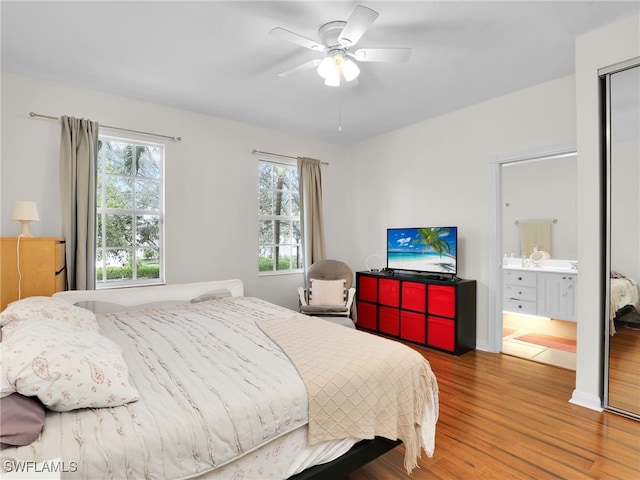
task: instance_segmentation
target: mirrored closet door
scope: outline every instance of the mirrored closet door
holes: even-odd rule
[[[609,410],[629,416],[640,420],[640,300],[639,296],[640,270],[640,57],[600,72],[603,83],[606,121],[604,132],[606,136],[606,150],[605,173],[606,183],[605,226],[606,236],[604,257],[606,281],[604,322],[605,332],[604,407]]]

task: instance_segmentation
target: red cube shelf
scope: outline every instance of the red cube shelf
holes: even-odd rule
[[[385,273],[357,272],[356,279],[358,314],[357,328],[365,330],[458,355],[475,349],[476,337],[476,284],[475,280],[455,279],[435,279],[422,275],[396,272],[391,275]]]
[[[366,329],[371,330],[377,330],[377,305],[375,304],[362,301],[358,301],[357,306],[357,321],[359,326]]]
[[[451,351],[455,349],[455,322],[452,320],[429,316],[427,323],[428,327],[427,328],[428,333],[427,340],[427,344],[444,350]]]
[[[426,285],[423,283],[404,281],[402,284],[402,308],[408,310],[420,312],[426,312]]]
[[[455,287],[429,284],[427,287],[428,291],[428,311],[433,314],[449,318],[455,318],[456,294]]]
[[[426,344],[426,326],[424,314],[416,313],[417,312],[402,311],[400,315],[400,337],[403,339],[422,344]]]
[[[391,335],[398,336],[400,333],[400,323],[399,310],[395,308],[392,308],[384,306],[379,306],[379,323],[378,328],[380,332]]]
[[[377,280],[372,277],[363,277],[358,285],[359,299],[363,301],[371,302],[376,303],[378,299]]]
[[[392,306],[395,307],[399,307],[400,303],[400,283],[392,279],[383,278],[379,279],[378,286],[378,302],[382,305]]]

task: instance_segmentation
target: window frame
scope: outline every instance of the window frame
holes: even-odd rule
[[[94,260],[96,265],[95,286],[97,290],[104,289],[156,285],[165,285],[166,254],[165,249],[165,178],[166,144],[148,141],[132,137],[120,137],[111,135],[99,134],[99,142],[114,142],[160,149],[159,177],[138,176],[133,169],[130,175],[121,175],[131,180],[132,188],[132,197],[135,198],[136,179],[149,179],[158,182],[159,188],[158,209],[150,210],[135,208],[122,209],[102,207],[106,193],[105,187],[99,191],[98,183],[102,177],[102,186],[106,185],[104,179],[109,175],[106,171],[106,165],[96,164],[96,204],[95,221],[96,247]],[[106,244],[106,221],[99,222],[99,216],[110,214],[132,215],[134,219],[131,232],[133,245],[121,247],[131,251],[133,255],[132,264],[136,264],[138,251],[146,247],[137,245],[136,232],[136,216],[157,215],[159,224],[158,241],[158,255],[159,269],[158,278],[137,278],[137,265],[131,274],[134,278],[122,280],[97,280],[98,269],[106,265],[104,254],[105,250],[116,248],[102,245],[98,245],[98,225],[102,226],[101,237]],[[101,251],[103,255],[102,265],[99,264],[98,257]],[[99,192],[104,198],[98,198]]]
[[[299,274],[304,272],[302,213],[299,208],[300,204],[300,184],[298,170],[296,162],[275,161],[270,159],[260,158],[257,164],[258,184],[257,189],[258,197],[257,202],[258,224],[257,240],[258,242],[258,272],[259,276]],[[291,170],[296,177],[297,189],[288,191],[294,192],[298,198],[298,215],[276,215],[274,213],[267,215],[261,213],[261,190],[263,190],[260,183],[260,171],[263,164],[278,168],[283,168]],[[297,245],[292,243],[285,244],[277,243],[275,237],[272,243],[267,244],[262,242],[260,224],[264,221],[269,220],[271,221],[279,219],[288,222],[297,222],[300,226],[300,237]],[[271,270],[260,270],[261,249],[267,247],[272,247],[274,250],[278,245],[293,248],[297,248],[300,253],[299,260],[299,268],[278,269],[274,261]],[[273,187],[271,190],[276,191]]]

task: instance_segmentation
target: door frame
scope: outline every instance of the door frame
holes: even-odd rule
[[[489,230],[490,234],[489,243],[489,274],[488,351],[495,353],[502,353],[503,324],[502,315],[503,297],[502,264],[503,249],[502,208],[503,200],[502,167],[508,164],[521,163],[553,159],[577,155],[577,149],[574,145],[516,156],[496,157],[489,160],[489,190],[490,209]]]

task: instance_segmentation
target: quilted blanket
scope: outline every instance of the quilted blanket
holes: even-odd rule
[[[255,298],[236,297],[211,301],[98,316],[101,332],[122,348],[132,382],[140,393],[141,400],[120,407],[76,410],[62,413],[47,412],[45,428],[40,437],[31,445],[3,450],[0,454],[1,467],[27,462],[61,459],[65,468],[61,478],[80,479],[186,479],[211,471],[251,452],[262,445],[306,424],[307,420],[307,393],[297,371],[283,352],[256,325],[256,319],[292,314],[291,311]]]
[[[300,373],[307,389],[309,401],[309,420],[308,435],[310,444],[349,437],[368,439],[379,436],[394,440],[399,438],[405,445],[405,467],[409,474],[416,465],[423,449],[429,457],[433,454],[436,422],[438,415],[438,385],[427,360],[416,351],[401,343],[337,325],[318,318],[298,316],[258,320],[259,327],[284,350]]]

